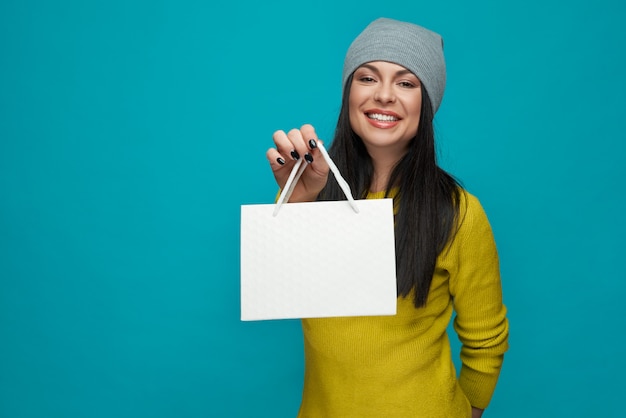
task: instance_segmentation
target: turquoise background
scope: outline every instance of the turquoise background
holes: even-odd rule
[[[625,5],[617,0],[579,1],[315,1],[210,3],[202,1],[1,1],[0,6],[0,417],[293,417],[298,409],[302,379],[302,345],[299,321],[239,322],[239,205],[272,202],[277,190],[264,157],[274,131],[313,123],[323,139],[331,137],[339,106],[341,66],[348,44],[369,21],[381,16],[413,21],[444,34],[449,84],[436,122],[441,162],[480,198],[491,220],[501,256],[504,292],[511,320],[511,345],[493,401],[485,417],[623,417],[626,321],[623,294],[626,289],[624,223],[626,56]],[[304,256],[287,262],[313,269],[317,260]]]

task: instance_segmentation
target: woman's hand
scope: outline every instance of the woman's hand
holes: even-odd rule
[[[295,163],[298,159],[303,158],[308,166],[303,173],[295,187],[289,201],[296,202],[315,201],[328,180],[329,167],[316,145],[320,141],[312,125],[307,124],[298,129],[293,129],[286,133],[281,130],[275,132],[273,136],[275,148],[270,148],[266,154],[278,186],[283,188]]]
[[[479,409],[479,408],[472,407],[472,418],[481,418],[484,411],[483,409]]]

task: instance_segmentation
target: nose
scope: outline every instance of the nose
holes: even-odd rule
[[[392,83],[380,82],[377,86],[374,96],[374,100],[383,103],[393,103],[395,100],[395,94]]]

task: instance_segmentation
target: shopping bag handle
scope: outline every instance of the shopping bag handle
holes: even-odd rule
[[[303,159],[299,159],[294,166],[285,185],[282,190],[274,209],[273,216],[277,215],[283,203],[287,202],[293,191],[297,182],[304,171],[309,164],[303,163]],[[327,151],[321,142],[317,142],[318,149],[319,149],[334,175],[340,187],[344,193],[355,213],[359,213],[358,207],[353,197],[349,185],[341,175],[339,170],[330,157]]]

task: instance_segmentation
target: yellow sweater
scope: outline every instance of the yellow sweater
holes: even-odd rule
[[[460,227],[455,238],[439,255],[426,306],[415,309],[412,295],[398,299],[396,316],[324,318],[302,319],[305,354],[305,372],[303,396],[298,418],[400,418],[407,417],[442,418],[471,417],[471,406],[485,408],[490,401],[499,375],[504,353],[508,347],[508,323],[502,297],[497,251],[489,222],[478,200],[468,193],[462,193]],[[452,360],[447,328],[454,309],[456,313],[454,327],[462,343],[461,354],[462,367],[458,379]],[[385,193],[372,193],[366,198],[382,198]]]

